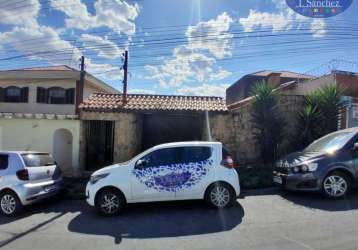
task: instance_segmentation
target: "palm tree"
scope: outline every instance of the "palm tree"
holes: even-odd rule
[[[264,81],[256,83],[252,91],[252,95],[254,96],[253,106],[253,113],[252,117],[253,127],[254,128],[253,133],[256,141],[260,148],[262,158],[265,163],[269,163],[274,161],[278,156],[278,151],[279,145],[282,139],[283,131],[283,120],[281,117],[277,107],[277,96],[273,92],[273,88]]]

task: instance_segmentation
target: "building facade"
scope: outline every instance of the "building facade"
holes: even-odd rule
[[[81,124],[77,110],[76,105],[82,101],[79,96],[86,98],[92,93],[97,92],[112,93],[116,93],[117,91],[103,82],[87,73],[83,82],[83,86],[79,89],[80,72],[67,66],[56,66],[54,67],[34,68],[6,71],[0,71],[0,150],[42,151],[51,153],[61,168],[64,174],[68,176],[76,175],[79,167],[80,133]]]

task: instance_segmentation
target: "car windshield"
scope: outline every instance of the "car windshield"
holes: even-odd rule
[[[352,132],[341,132],[337,133],[334,133],[330,135],[324,137],[311,143],[304,151],[307,152],[333,152],[340,149],[353,137],[354,133]]]
[[[49,166],[54,165],[55,163],[53,159],[49,154],[39,153],[29,153],[25,154],[22,154],[22,157],[26,166],[28,167],[32,167]]]

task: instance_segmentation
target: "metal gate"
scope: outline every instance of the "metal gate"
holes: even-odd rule
[[[114,133],[114,121],[95,121],[86,121],[84,125],[85,127],[86,153],[86,165],[85,167],[87,171],[93,171],[113,163],[113,155]]]

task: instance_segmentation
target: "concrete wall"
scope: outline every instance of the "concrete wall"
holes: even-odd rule
[[[46,88],[55,87],[61,87],[67,89],[76,87],[76,79],[30,79],[26,80],[22,79],[23,80],[0,80],[0,87],[16,86],[19,87],[29,87],[28,103],[8,103],[4,102],[0,103],[0,112],[19,113],[30,113],[34,114],[38,113],[55,114],[62,114],[71,115],[75,114],[75,104],[56,104],[36,103],[37,87],[42,87]],[[103,90],[93,86],[86,82],[83,95],[84,99],[94,92],[103,92]]]
[[[254,140],[254,125],[252,119],[253,110],[250,104],[232,111],[234,132],[233,132],[235,140],[233,144],[236,148],[236,154],[237,160],[239,164],[244,164],[255,163],[260,161],[260,156],[258,143]],[[283,118],[286,123],[282,124],[284,130],[289,136],[294,134],[295,132],[296,121],[298,113],[303,106],[304,100],[304,96],[284,95],[279,95],[278,108]]]
[[[14,118],[10,119],[6,118],[0,118],[0,150],[25,150],[50,152],[52,155],[54,152],[54,145],[56,145],[54,138],[55,132],[60,129],[64,129],[72,134],[72,146],[68,140],[67,142],[67,146],[72,148],[72,166],[67,166],[62,169],[65,175],[75,175],[78,170],[79,164],[79,144],[80,120],[56,120],[34,119],[18,119]],[[59,162],[63,160],[59,159]]]
[[[226,112],[228,113],[210,113],[209,117],[210,119],[210,123],[211,135],[213,140],[222,142],[224,146],[235,159],[237,160],[238,157],[237,152],[237,148],[236,133],[234,125],[234,116],[230,113]],[[206,124],[203,125],[206,127]]]
[[[114,154],[113,156],[114,162],[124,162],[129,160],[140,152],[141,148],[142,134],[142,120],[140,114],[126,113],[122,113],[119,117],[119,119],[115,121],[114,150]]]

